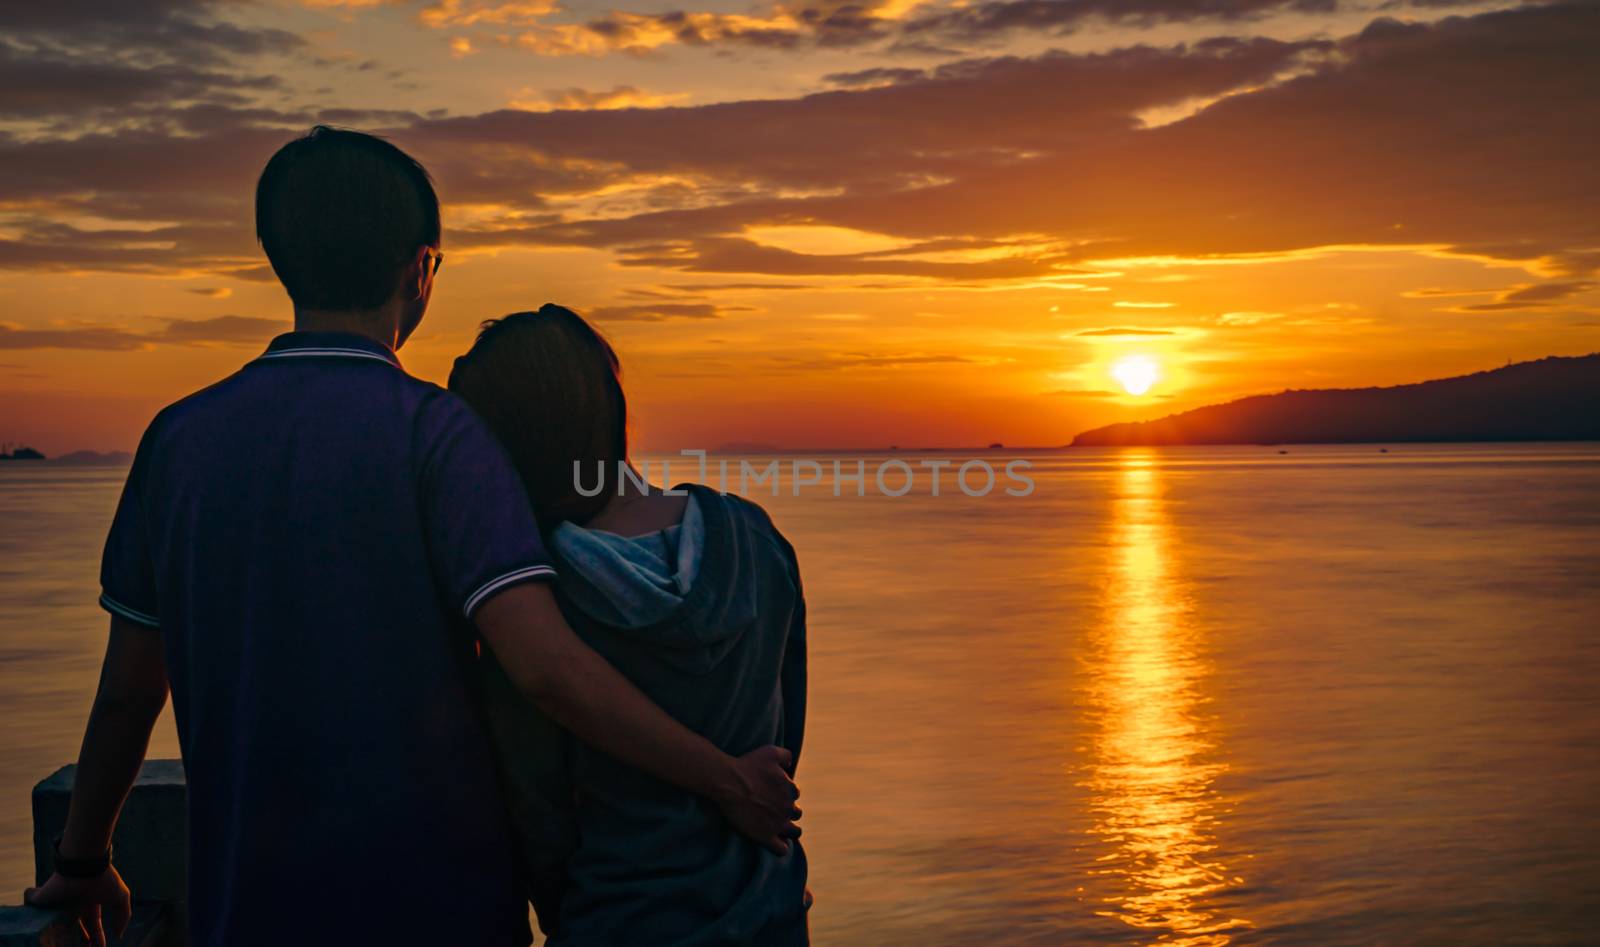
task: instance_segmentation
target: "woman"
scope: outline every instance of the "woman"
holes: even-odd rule
[[[609,344],[577,314],[556,305],[486,323],[472,349],[456,362],[448,385],[480,413],[503,442],[523,478],[558,567],[557,597],[573,629],[669,713],[731,753],[774,742],[799,756],[805,709],[805,611],[794,552],[761,508],[699,485],[673,491],[644,487],[619,472],[627,460],[627,414],[618,361]],[[518,695],[488,657],[483,689],[488,724],[498,746],[511,809],[522,840],[532,902],[551,944],[806,945],[806,859],[797,841],[780,857],[739,836],[708,803],[577,743]]]

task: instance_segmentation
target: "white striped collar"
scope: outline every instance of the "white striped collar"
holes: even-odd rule
[[[256,361],[304,358],[327,359],[355,359],[379,361],[398,368],[400,364],[393,351],[376,341],[355,334],[318,332],[292,332],[277,337]]]
[[[316,348],[299,348],[263,353],[257,360],[296,358],[329,357],[334,358],[363,358],[394,364],[394,359],[383,355],[358,349],[337,347],[320,347]]]

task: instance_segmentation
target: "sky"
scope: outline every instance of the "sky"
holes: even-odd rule
[[[445,206],[444,265],[426,322],[400,355],[411,373],[441,383],[482,320],[556,301],[591,316],[620,350],[640,447],[668,451],[742,442],[801,447],[1060,445],[1087,428],[1288,388],[1397,384],[1497,367],[1509,361],[1600,351],[1600,4],[1370,0],[721,0],[698,6],[643,0],[616,7],[575,0],[129,0],[0,5],[0,437],[46,451],[131,449],[158,408],[233,371],[291,324],[291,309],[252,236],[253,180],[275,148],[320,121],[385,134],[432,170]]]

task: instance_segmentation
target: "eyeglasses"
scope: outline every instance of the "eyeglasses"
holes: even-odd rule
[[[434,259],[431,275],[436,275],[439,270],[442,266],[444,261],[444,255],[441,251],[435,250],[428,251],[433,255]]]

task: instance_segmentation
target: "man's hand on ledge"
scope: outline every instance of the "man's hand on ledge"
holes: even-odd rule
[[[127,927],[131,916],[131,903],[129,890],[113,865],[96,878],[69,879],[56,872],[40,887],[26,889],[23,901],[30,906],[61,911],[75,918],[85,940],[97,947],[106,947],[108,928],[114,936],[120,937]]]
[[[715,797],[722,813],[737,831],[779,855],[789,852],[789,840],[800,837],[801,829],[796,823],[802,813],[796,804],[800,791],[789,775],[793,757],[790,751],[774,746],[768,746],[747,753],[734,761],[732,782]]]

